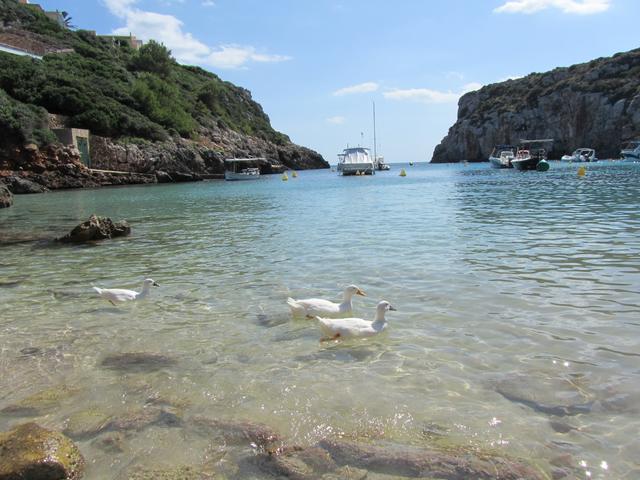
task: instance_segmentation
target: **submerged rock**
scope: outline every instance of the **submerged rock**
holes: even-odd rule
[[[392,445],[377,446],[340,441],[323,440],[318,445],[328,451],[334,461],[339,465],[346,465],[384,474],[398,475],[417,478],[423,477],[451,480],[483,479],[492,480],[542,480],[546,477],[540,472],[522,462],[471,449],[440,450],[432,449],[420,449],[406,446]]]
[[[550,415],[561,416],[575,415],[590,412],[595,401],[588,397],[572,383],[565,379],[559,378],[538,378],[530,376],[518,375],[513,377],[500,380],[495,386],[495,390],[508,400],[525,405],[536,411]]]
[[[114,222],[110,218],[93,215],[89,219],[75,227],[71,232],[64,236],[56,239],[58,241],[64,243],[81,243],[99,240],[108,239],[130,235],[131,229],[126,221]]]
[[[84,470],[84,460],[76,445],[67,438],[63,434],[45,429],[34,423],[27,423],[7,432],[0,433],[0,479],[7,480],[76,480],[81,478]]]
[[[280,435],[268,426],[263,424],[246,421],[218,420],[200,416],[196,417],[192,417],[189,421],[197,432],[207,435],[221,436],[225,442],[232,444],[253,444],[257,447],[264,449],[272,447],[281,440]]]
[[[13,195],[5,185],[0,183],[0,208],[7,208],[13,205]]]
[[[63,433],[73,439],[78,440],[95,437],[101,432],[108,428],[111,421],[110,416],[98,410],[91,409],[73,413],[64,423]]]
[[[29,417],[43,415],[58,407],[62,401],[74,395],[79,390],[63,385],[46,389],[28,397],[14,404],[9,405],[3,408],[0,412],[5,415],[19,417]]]
[[[213,471],[201,467],[187,466],[180,466],[165,469],[159,468],[154,468],[136,467],[125,475],[126,480],[223,480],[225,477],[218,475]]]
[[[141,352],[129,352],[110,355],[102,359],[101,366],[109,369],[125,371],[150,372],[175,365],[176,361],[173,357],[161,354]]]

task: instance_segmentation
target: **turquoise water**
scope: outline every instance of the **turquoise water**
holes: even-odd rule
[[[89,410],[112,416],[138,410],[159,397],[183,419],[197,415],[264,422],[294,443],[308,445],[327,435],[341,434],[353,438],[383,435],[387,441],[425,446],[434,427],[454,443],[490,449],[533,461],[549,471],[549,462],[562,454],[578,478],[639,478],[640,420],[640,164],[613,162],[589,164],[585,178],[577,177],[577,165],[554,163],[547,173],[493,170],[487,165],[405,165],[408,177],[398,177],[399,166],[371,177],[339,177],[331,171],[304,171],[287,182],[274,175],[252,182],[213,182],[60,192],[17,197],[14,207],[0,211],[0,234],[6,243],[0,246],[0,409],[48,388],[66,386],[69,394],[27,416],[0,414],[0,431],[29,419],[49,427],[64,428],[76,412]],[[133,466],[200,464],[214,457],[215,445],[185,428],[151,427],[125,433],[118,451],[106,450],[95,437],[77,441],[89,463],[86,478],[117,478]],[[321,344],[319,328],[310,320],[291,320],[285,301],[288,296],[338,299],[343,286],[354,282],[369,295],[354,299],[356,315],[372,318],[377,301],[387,299],[399,310],[389,314],[389,330],[373,339]],[[53,246],[37,240],[63,234],[93,213],[130,221],[133,236],[89,246]],[[151,371],[112,370],[100,365],[105,356],[124,352],[156,352],[172,357],[177,363]],[[147,302],[115,307],[95,297],[90,286],[137,288],[146,276],[161,284]],[[236,460],[252,452],[239,445],[215,465],[230,478],[254,478],[236,469]],[[564,406],[571,415],[553,416],[548,407]]]

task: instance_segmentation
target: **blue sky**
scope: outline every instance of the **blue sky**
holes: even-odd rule
[[[199,65],[240,86],[248,88],[269,115],[275,128],[289,135],[293,141],[319,151],[333,164],[337,153],[348,144],[361,144],[372,146],[372,101],[376,101],[378,149],[388,162],[429,161],[435,147],[455,120],[459,94],[484,84],[582,62],[639,47],[637,31],[640,11],[639,0],[185,0],[31,0],[47,9],[68,11],[78,27],[105,33],[130,31],[145,40],[153,37],[168,46],[180,62]]]

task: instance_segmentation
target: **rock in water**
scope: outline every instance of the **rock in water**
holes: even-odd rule
[[[22,177],[18,176],[11,176],[6,179],[7,186],[13,194],[29,194],[42,193],[46,191],[47,189],[38,183]]]
[[[342,441],[322,440],[318,445],[327,451],[337,465],[346,465],[384,474],[418,478],[434,478],[450,480],[464,480],[468,479],[483,480],[543,480],[546,476],[522,462],[464,447],[450,450],[424,449],[395,445],[376,446]]]
[[[11,192],[9,190],[4,184],[0,184],[0,208],[7,208],[13,205],[13,196]]]
[[[45,429],[34,423],[26,423],[8,432],[0,433],[0,479],[13,480],[76,480],[82,477],[84,466],[84,460],[76,445],[61,433]]]
[[[99,240],[108,239],[130,235],[131,229],[126,221],[114,222],[109,218],[92,215],[89,219],[75,227],[70,233],[56,240],[63,243],[81,243]]]
[[[163,354],[140,352],[129,352],[110,355],[104,358],[101,363],[101,366],[110,369],[131,372],[149,372],[158,370],[176,365],[176,360],[172,357]]]

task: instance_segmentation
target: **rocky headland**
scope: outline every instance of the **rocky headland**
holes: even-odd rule
[[[152,40],[137,50],[124,38],[97,35],[94,31],[70,30],[47,18],[43,12],[12,0],[0,0],[0,39],[22,50],[31,50],[39,59],[0,52],[0,182],[13,194],[59,189],[142,183],[191,181],[221,176],[224,171],[224,159],[236,157],[263,157],[269,161],[260,167],[263,173],[277,173],[289,169],[328,168],[329,164],[317,152],[295,144],[285,135],[272,128],[269,118],[248,90],[234,85],[203,69],[177,63],[167,48]],[[89,132],[88,152],[80,152],[80,144],[67,133],[61,134],[60,129],[78,129]],[[27,181],[31,188],[22,188]]]
[[[640,135],[640,49],[564,68],[558,68],[546,73],[533,73],[523,78],[489,85],[460,97],[457,121],[434,151],[432,162],[486,161],[496,144],[516,144],[522,139],[554,138],[554,142],[548,158],[557,159],[579,147],[590,147],[596,149],[599,158],[618,158],[622,143]]]

